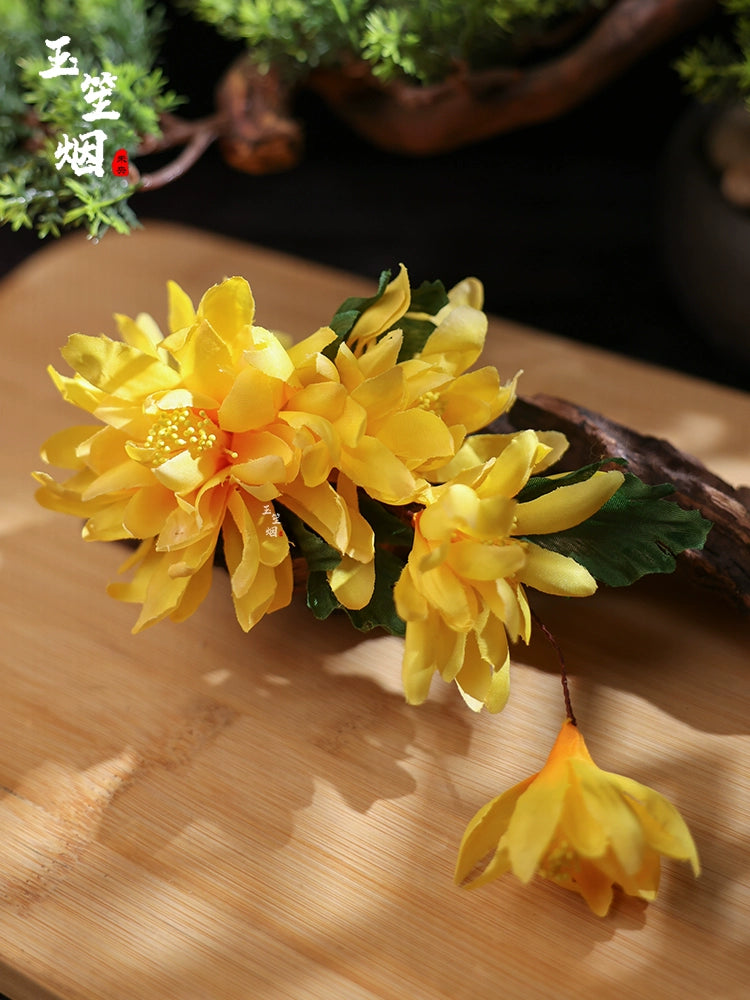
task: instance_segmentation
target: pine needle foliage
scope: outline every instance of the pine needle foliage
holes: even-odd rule
[[[91,236],[100,236],[110,227],[125,234],[138,223],[127,202],[134,189],[127,179],[113,175],[110,164],[116,150],[125,149],[132,156],[145,136],[160,136],[159,116],[180,103],[159,69],[154,69],[158,56],[158,44],[163,22],[161,12],[147,0],[26,0],[0,0],[0,20],[4,43],[0,56],[0,221],[15,229],[34,228],[40,237],[60,235],[63,230],[84,227]],[[77,176],[71,169],[59,169],[56,154],[60,143],[85,135],[97,128],[107,134],[102,177],[90,173]],[[121,117],[89,123],[82,115],[92,112],[81,86],[86,74],[99,77],[106,72],[117,78],[109,105]],[[78,74],[43,77],[39,73],[50,69],[51,50],[44,42],[69,36],[65,51],[78,60]]]
[[[722,103],[742,99],[750,106],[750,0],[725,0],[723,5],[729,17],[725,34],[705,39],[688,51],[675,65],[678,72],[685,82],[689,91],[704,101]]]
[[[606,6],[608,0],[441,0],[321,0],[182,0],[182,6],[229,38],[244,40],[253,54],[253,60],[262,67],[274,66],[290,79],[322,66],[336,66],[353,57],[367,60],[375,76],[385,81],[404,79],[425,84],[436,82],[461,66],[476,70],[513,59],[518,38],[549,28],[573,12]]]

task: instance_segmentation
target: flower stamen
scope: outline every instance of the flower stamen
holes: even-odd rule
[[[197,413],[188,407],[181,407],[163,412],[154,422],[144,442],[144,448],[152,450],[151,464],[155,467],[162,465],[175,454],[187,450],[194,459],[211,449],[217,444],[217,433],[218,429],[205,410],[201,409]]]

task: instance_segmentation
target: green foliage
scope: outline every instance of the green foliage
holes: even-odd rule
[[[135,187],[110,172],[113,153],[124,147],[132,159],[145,136],[160,136],[159,115],[177,106],[179,99],[168,89],[161,71],[153,68],[163,16],[148,0],[35,0],[21,5],[14,0],[0,0],[0,21],[4,26],[4,46],[0,63],[0,222],[14,228],[35,228],[40,238],[83,226],[91,236],[100,236],[110,227],[125,234],[138,223],[127,202]],[[61,152],[95,130],[105,134],[102,162],[103,176],[75,171]],[[120,118],[88,121],[82,117],[92,110],[81,87],[86,74],[101,77],[106,71],[116,78],[108,110],[120,112]],[[40,72],[49,70],[51,52],[44,39],[71,38],[64,50],[78,60],[78,75],[40,76]]]
[[[750,103],[750,0],[725,0],[723,5],[732,19],[730,37],[717,37],[705,39],[688,51],[675,63],[675,68],[685,82],[688,90],[706,101],[721,102],[742,99]]]
[[[375,538],[375,584],[373,594],[367,605],[359,610],[345,609],[335,597],[328,582],[327,573],[339,564],[341,555],[301,521],[298,517],[283,507],[279,507],[280,519],[294,548],[293,553],[304,558],[308,567],[307,590],[307,604],[317,619],[325,619],[335,611],[344,611],[358,631],[368,631],[380,626],[393,635],[405,635],[405,624],[396,611],[393,599],[393,588],[406,562],[406,556],[413,540],[413,531],[409,526],[391,513],[381,504],[360,491],[360,512],[372,526]]]
[[[411,289],[410,311],[390,329],[400,329],[403,334],[402,346],[398,357],[399,362],[413,357],[421,351],[426,341],[435,328],[435,323],[416,314],[436,315],[449,301],[443,284],[439,281],[425,281],[416,289]],[[352,297],[348,299],[340,306],[329,325],[337,335],[337,339],[324,349],[323,354],[332,360],[336,357],[340,344],[346,340],[361,315],[381,298],[391,278],[391,271],[383,270],[379,277],[378,289],[374,295],[368,298]]]
[[[364,311],[378,301],[383,295],[391,277],[391,271],[383,270],[380,275],[376,293],[370,297],[350,297],[339,307],[330,324],[331,329],[337,334],[338,340],[329,345],[323,353],[332,360],[336,355],[341,342],[345,340]]]
[[[687,549],[702,549],[711,525],[698,511],[684,509],[666,498],[675,492],[670,484],[648,486],[631,473],[626,473],[623,485],[598,512],[579,525],[562,532],[529,537],[529,541],[572,558],[587,568],[596,579],[611,586],[628,586],[646,574],[672,572],[675,568],[675,556]],[[518,499],[528,499],[554,488],[587,478],[598,468],[598,464],[567,476],[542,482],[539,476],[528,496],[520,494]]]
[[[330,62],[333,56],[356,48],[360,22],[371,5],[367,0],[183,0],[182,5],[198,18],[214,26],[219,33],[231,39],[243,39],[253,54],[254,63],[264,70],[272,64],[282,70],[286,65],[294,75],[297,67],[312,69]]]
[[[182,5],[229,38],[244,40],[260,68],[272,65],[292,79],[318,67],[339,65],[353,55],[369,62],[374,74],[385,81],[402,78],[429,84],[464,65],[476,70],[503,61],[513,61],[515,33],[526,37],[555,24],[568,13],[605,5],[604,0],[441,0],[304,0],[182,0]]]

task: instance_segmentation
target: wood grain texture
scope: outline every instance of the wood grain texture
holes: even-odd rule
[[[665,863],[659,899],[650,906],[619,896],[607,919],[593,917],[578,897],[539,880],[524,888],[510,876],[473,894],[453,887],[452,869],[463,828],[480,804],[540,766],[557,732],[563,708],[552,652],[541,641],[516,650],[510,703],[500,717],[471,715],[453,689],[437,683],[427,705],[409,709],[400,693],[400,641],[388,636],[362,637],[339,620],[317,625],[299,604],[272,615],[245,637],[234,621],[226,577],[218,572],[208,600],[189,621],[130,635],[135,609],[110,600],[103,590],[123,557],[117,545],[83,544],[75,521],[37,508],[29,476],[44,438],[78,418],[58,397],[44,370],[70,332],[114,332],[111,313],[148,311],[164,320],[166,278],[175,278],[195,297],[226,274],[246,274],[256,295],[260,323],[302,336],[326,322],[343,297],[370,292],[373,284],[223,239],[154,223],[127,239],[108,236],[99,247],[71,237],[33,257],[0,286],[4,434],[0,491],[0,989],[18,1000],[440,1000],[541,1000],[577,997],[739,1000],[746,995],[750,960],[750,715],[747,620],[676,576],[647,580],[626,591],[604,590],[586,601],[539,600],[535,607],[567,653],[577,714],[597,763],[658,788],[678,805],[693,830],[705,870],[696,882],[685,865]],[[750,483],[750,397],[495,320],[485,354],[507,376],[524,367],[523,390],[565,396],[687,450],[733,484]]]

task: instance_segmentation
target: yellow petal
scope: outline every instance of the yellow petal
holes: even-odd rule
[[[411,295],[406,268],[401,263],[398,275],[387,285],[382,296],[361,314],[347,338],[350,345],[357,342],[361,345],[366,344],[391,327],[403,316],[409,307]]]
[[[424,481],[416,479],[405,465],[377,438],[365,434],[354,449],[341,451],[341,469],[353,482],[362,487],[374,499],[385,503],[401,505],[412,501],[423,486]]]
[[[213,286],[203,295],[198,307],[197,317],[206,319],[222,341],[227,345],[233,358],[238,359],[242,351],[251,346],[251,329],[255,312],[255,304],[248,281],[241,277],[231,277]]]
[[[372,596],[375,582],[375,566],[374,561],[362,563],[344,554],[338,566],[328,573],[328,581],[334,594],[339,602],[345,607],[351,609],[360,609],[365,607],[369,602]]]
[[[133,537],[143,539],[158,535],[162,529],[167,518],[175,507],[175,498],[172,492],[157,483],[150,487],[138,490],[129,501],[123,516],[123,524]]]
[[[486,426],[509,409],[515,399],[515,382],[505,386],[501,386],[498,372],[490,366],[475,371],[469,372],[457,378],[444,390],[440,392],[441,416],[447,424],[460,424],[470,433]]]
[[[495,798],[478,810],[467,826],[460,844],[454,878],[457,884],[462,884],[471,876],[473,871],[487,856],[491,851],[496,851],[498,844],[505,833],[520,796],[524,793],[536,776],[532,775]],[[500,875],[509,869],[509,861],[503,866],[495,862],[494,869],[488,873],[487,869],[468,883],[473,888],[483,884]]]
[[[210,453],[201,455],[196,458],[191,455],[189,451],[183,451],[177,453],[152,470],[154,477],[165,487],[175,493],[187,494],[199,486],[214,472],[214,459]]]
[[[359,359],[359,368],[365,379],[373,378],[393,368],[396,364],[403,340],[403,334],[399,329],[386,334],[376,343],[371,343]]]
[[[398,615],[405,621],[413,621],[426,618],[428,614],[428,603],[416,586],[408,564],[404,568],[394,588],[393,596]]]
[[[287,353],[295,368],[300,368],[311,359],[315,360],[317,355],[336,339],[336,335],[330,327],[322,327],[314,334],[287,348]]]
[[[576,887],[596,916],[604,917],[608,913],[613,897],[612,882],[608,875],[600,870],[596,864],[583,860],[576,874]]]
[[[525,563],[525,553],[520,545],[500,545],[484,544],[471,540],[466,540],[451,544],[448,555],[448,565],[461,577],[472,580],[489,581],[514,575]]]
[[[657,792],[633,780],[623,776],[610,774],[610,780],[615,782],[631,809],[635,812],[642,827],[649,846],[660,853],[675,859],[689,861],[696,877],[700,872],[700,865],[696,847],[687,825],[677,809],[670,802]]]
[[[493,642],[492,654],[488,655],[486,643],[482,641],[478,632],[470,633],[467,637],[466,651],[463,664],[455,678],[458,687],[468,706],[474,711],[479,711],[485,706],[492,714],[502,710],[507,702],[510,688],[510,661],[504,627],[498,622],[497,636],[502,636],[501,643]]]
[[[360,513],[357,487],[344,473],[339,473],[336,485],[336,491],[347,507],[350,523],[350,539],[346,554],[363,563],[371,561],[374,555],[374,532],[372,526]]]
[[[347,392],[344,386],[337,382],[317,382],[309,385],[295,393],[289,405],[289,409],[294,411],[318,415],[329,421],[336,421],[343,413],[347,396]]]
[[[209,558],[194,572],[190,572],[181,600],[173,612],[169,616],[171,620],[178,623],[184,621],[194,613],[208,594],[211,586],[213,574],[213,560]]]
[[[420,359],[438,365],[441,369],[456,375],[467,370],[477,359],[483,350],[487,329],[487,318],[483,312],[470,306],[459,304],[448,312],[443,320],[427,340],[420,355]]]
[[[529,542],[524,544],[526,559],[524,565],[518,572],[518,578],[525,584],[545,593],[556,595],[581,597],[593,594],[597,588],[596,581],[586,568],[571,558]]]
[[[225,430],[231,432],[242,432],[258,429],[270,423],[275,419],[284,400],[284,382],[249,366],[241,371],[236,378],[232,387],[218,411],[220,426]]]
[[[100,428],[95,426],[73,426],[57,432],[47,439],[40,451],[41,456],[44,461],[60,468],[73,469],[82,468],[86,465],[79,456],[79,449],[83,443],[89,441]]]
[[[168,295],[168,325],[171,332],[176,332],[192,325],[195,318],[195,311],[191,300],[187,293],[175,282],[170,279],[167,283]]]
[[[513,872],[522,881],[526,883],[530,881],[551,841],[561,815],[568,784],[560,776],[550,777],[542,770],[519,801],[511,818],[504,838]]]
[[[569,764],[571,784],[567,806],[561,824],[561,829],[578,855],[594,859],[602,857],[609,846],[626,873],[631,875],[639,870],[641,865],[644,843],[641,827],[634,813],[623,800],[609,776],[594,764],[583,761],[572,760]]]
[[[222,531],[225,557],[230,575],[233,595],[239,599],[248,593],[256,578],[260,564],[260,547],[258,533],[258,527],[262,513],[262,505],[253,499],[244,497],[238,491],[234,491],[229,498],[227,506],[229,517],[225,518]]]
[[[534,467],[540,448],[540,442],[535,432],[527,430],[516,434],[495,460],[477,491],[482,498],[497,495],[509,498],[515,497],[526,483]]]
[[[402,671],[402,681],[406,699],[409,704],[420,704],[428,697],[432,676],[438,669],[445,676],[454,677],[464,660],[466,634],[451,630],[444,624],[438,615],[430,615],[427,619],[407,622]]]
[[[285,381],[289,380],[294,371],[294,365],[286,349],[275,334],[261,327],[252,326],[252,347],[245,350],[242,357],[245,363],[272,377]]]
[[[108,396],[77,375],[73,378],[60,374],[51,365],[46,369],[54,384],[64,400],[90,413],[94,413]]]
[[[453,441],[450,433],[442,420],[434,414],[420,409],[411,409],[390,414],[378,429],[377,438],[406,464],[412,470],[435,460],[444,461],[453,452]]]
[[[335,490],[326,482],[314,487],[308,487],[298,481],[285,486],[283,504],[299,517],[331,546],[343,553],[348,549],[350,537],[350,520],[347,506]]]
[[[583,482],[560,487],[534,500],[518,504],[516,511],[517,520],[514,535],[532,535],[562,531],[581,523],[600,509],[622,485],[624,477],[620,471],[612,470],[607,472],[599,472]]]
[[[67,363],[92,385],[104,392],[112,394],[127,400],[141,400],[150,393],[175,386],[179,381],[179,373],[155,358],[119,341],[114,341],[105,336],[93,337],[73,333],[61,352]]]
[[[234,378],[235,364],[229,347],[213,328],[209,322],[204,319],[195,323],[185,335],[179,348],[173,345],[173,338],[165,342],[178,362],[184,383],[191,391],[216,400],[222,400],[231,389]]]
[[[404,400],[404,377],[402,367],[389,369],[374,377],[363,382],[352,391],[351,398],[361,406],[367,412],[368,420],[368,428],[371,432],[380,425],[381,421],[402,405]]]
[[[121,338],[124,342],[144,353],[158,358],[158,348],[163,340],[163,336],[156,323],[148,314],[141,314],[135,321],[126,315],[115,314],[114,318]]]

